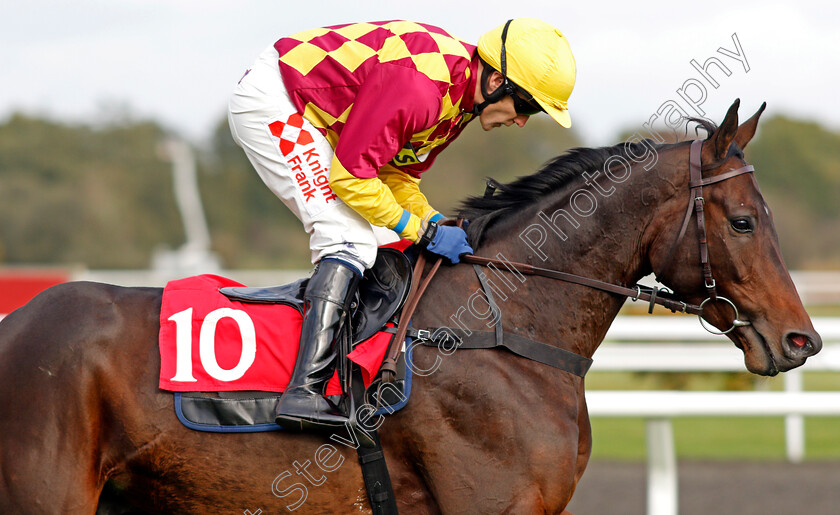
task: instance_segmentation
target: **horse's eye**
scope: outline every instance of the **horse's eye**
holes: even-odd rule
[[[736,231],[740,233],[747,233],[753,231],[753,227],[751,221],[747,218],[735,218],[730,221],[732,228]]]

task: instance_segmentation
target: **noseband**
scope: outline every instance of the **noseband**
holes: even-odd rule
[[[700,263],[702,268],[703,281],[709,297],[699,305],[700,312],[698,316],[703,327],[708,331],[714,334],[726,334],[738,327],[750,325],[749,321],[739,320],[738,309],[732,301],[716,294],[716,284],[710,265],[704,213],[704,201],[702,188],[746,173],[754,173],[754,167],[749,165],[712,177],[703,179],[702,174],[701,153],[703,140],[693,140],[690,149],[689,180],[690,198],[679,234],[671,247],[663,266],[656,275],[659,281],[671,267],[673,256],[677,247],[685,234],[693,213],[696,216]],[[702,316],[703,309],[707,303],[721,301],[727,304],[734,310],[735,316],[732,326],[728,330],[721,332],[715,331],[709,328]]]

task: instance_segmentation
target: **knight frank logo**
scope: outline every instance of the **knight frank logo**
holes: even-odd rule
[[[288,155],[295,150],[296,145],[307,145],[314,142],[312,136],[303,128],[303,117],[298,112],[289,117],[288,122],[276,121],[269,124],[269,129],[272,135],[280,139],[279,148],[284,157]]]
[[[309,131],[303,128],[304,119],[298,112],[290,116],[285,122],[277,120],[268,124],[268,128],[271,135],[279,140],[278,147],[280,152],[286,159],[287,163],[294,175],[300,198],[310,216],[315,216],[326,208],[328,204],[340,202],[329,186],[329,168],[318,152],[313,138]]]

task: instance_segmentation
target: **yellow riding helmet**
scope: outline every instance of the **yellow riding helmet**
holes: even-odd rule
[[[576,75],[576,64],[567,40],[559,30],[540,20],[532,18],[516,18],[479,37],[478,53],[483,60],[504,75],[512,82],[532,95],[541,107],[560,125],[567,128],[572,125],[567,109],[567,103],[574,86]]]

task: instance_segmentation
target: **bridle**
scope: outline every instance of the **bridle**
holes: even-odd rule
[[[749,321],[739,319],[738,309],[730,299],[717,294],[715,281],[709,260],[708,244],[706,234],[703,193],[701,188],[747,173],[754,173],[754,167],[749,165],[709,178],[702,178],[701,152],[703,141],[698,139],[691,142],[689,165],[689,185],[690,195],[684,219],[677,237],[671,247],[663,266],[655,275],[659,280],[671,269],[673,257],[686,232],[692,216],[696,215],[701,266],[704,284],[709,297],[698,305],[692,304],[674,299],[669,290],[637,284],[631,288],[559,271],[537,267],[528,264],[471,255],[467,255],[462,258],[463,262],[485,266],[490,265],[506,267],[522,274],[542,276],[573,283],[628,297],[634,301],[640,300],[650,302],[648,313],[651,313],[654,305],[659,304],[672,311],[698,315],[702,327],[713,334],[727,334],[737,327],[750,325]],[[707,304],[721,301],[729,305],[734,311],[735,315],[732,326],[725,331],[714,331],[703,318],[703,311]]]
[[[749,165],[709,178],[702,178],[702,172],[701,153],[703,140],[693,140],[690,149],[689,172],[689,180],[690,198],[682,225],[677,237],[670,249],[662,267],[655,275],[661,283],[664,276],[670,269],[676,249],[685,234],[693,214],[696,215],[697,231],[699,247],[699,255],[704,285],[707,291],[708,297],[700,305],[699,320],[705,329],[714,334],[726,334],[738,327],[750,325],[749,321],[739,320],[738,309],[730,299],[717,295],[716,284],[710,264],[705,222],[704,206],[705,202],[702,188],[746,173],[754,173],[754,167]],[[702,310],[707,303],[721,301],[731,306],[735,314],[732,326],[725,331],[719,332],[709,328],[702,316]]]
[[[539,276],[576,284],[627,297],[634,301],[645,301],[649,303],[648,313],[652,313],[653,307],[658,304],[672,311],[697,315],[703,328],[712,334],[721,335],[728,334],[736,328],[751,325],[749,320],[740,320],[737,307],[731,300],[717,294],[715,281],[710,264],[704,210],[703,186],[714,184],[754,171],[754,167],[749,165],[709,178],[702,178],[701,152],[703,141],[698,139],[691,142],[689,164],[689,187],[690,195],[685,216],[677,236],[669,251],[662,267],[655,275],[659,280],[670,270],[673,257],[686,232],[692,216],[696,215],[699,250],[703,281],[709,296],[697,306],[674,298],[670,290],[637,284],[632,288],[560,271],[534,266],[530,264],[468,254],[461,257],[461,262],[486,267],[493,265],[497,271],[503,267],[512,273]],[[441,263],[442,258],[437,259],[429,273],[420,280],[425,267],[425,256],[421,253],[415,266],[409,295],[401,314],[395,337],[390,345],[380,371],[383,383],[393,381],[396,376],[396,363],[405,337],[409,331],[409,322],[422,295]],[[702,316],[707,304],[719,301],[729,304],[735,314],[731,327],[724,331],[714,331]],[[500,325],[496,327],[496,340],[499,346],[504,338]],[[495,181],[490,181],[485,196],[492,196],[496,186]],[[479,273],[479,278],[489,302],[493,303],[488,290]],[[532,355],[541,352],[537,350],[521,355],[540,361]],[[547,345],[529,341],[543,350]],[[421,336],[416,330],[414,335],[426,341],[430,338]],[[581,377],[588,368],[588,363],[584,363]],[[471,348],[489,348],[489,345]],[[461,225],[464,221],[459,219],[457,223]]]

